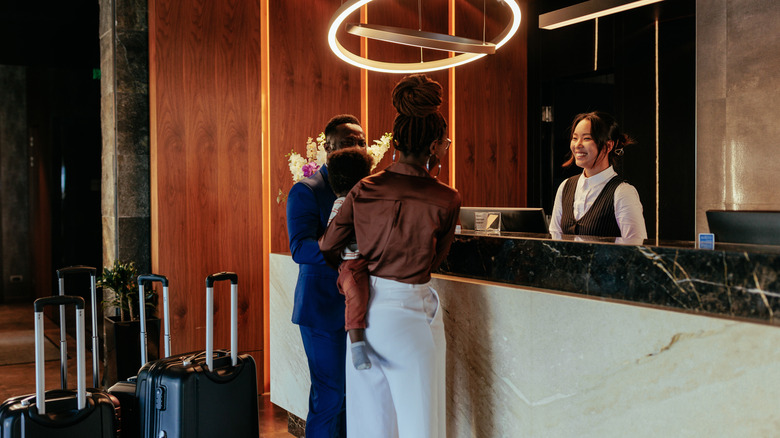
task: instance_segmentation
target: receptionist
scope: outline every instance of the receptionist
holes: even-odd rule
[[[618,175],[613,167],[624,153],[624,147],[635,143],[630,137],[621,131],[613,116],[603,112],[591,112],[577,115],[572,123],[570,145],[571,155],[562,166],[569,167],[575,164],[583,170],[582,174],[566,179],[559,187],[556,196],[549,227],[550,233],[554,236],[562,234],[607,237],[619,237],[634,241],[647,238],[642,206],[637,190]]]

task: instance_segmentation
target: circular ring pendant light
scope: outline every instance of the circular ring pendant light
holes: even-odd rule
[[[345,62],[369,70],[390,73],[419,73],[445,69],[462,65],[480,58],[504,45],[519,29],[521,14],[519,6],[515,0],[501,0],[512,12],[511,21],[501,33],[486,45],[474,40],[440,34],[372,25],[349,25],[349,31],[360,36],[408,45],[458,52],[463,52],[452,57],[437,60],[412,63],[397,63],[378,61],[357,55],[344,48],[337,39],[336,33],[348,16],[372,0],[349,0],[341,5],[331,18],[328,34],[328,42],[332,51]]]

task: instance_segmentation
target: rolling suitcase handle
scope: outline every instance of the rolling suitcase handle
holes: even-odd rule
[[[58,269],[57,272],[59,291],[59,295],[64,297],[64,276],[67,274],[86,273],[90,274],[91,290],[92,334],[92,343],[93,353],[92,357],[93,367],[93,387],[97,388],[100,386],[99,369],[99,343],[97,325],[96,282],[96,268],[81,265]],[[65,309],[60,306],[60,343],[61,365],[61,385],[62,389],[67,389],[67,348],[65,318]]]
[[[137,281],[139,289],[141,340],[141,361],[142,365],[147,364],[147,352],[146,348],[147,344],[146,324],[145,303],[144,282],[148,281],[151,282],[157,281],[161,282],[163,286],[164,340],[164,344],[165,358],[171,355],[171,349],[169,309],[169,298],[168,279],[164,276],[154,274],[138,275]]]
[[[86,364],[84,338],[85,334],[84,323],[84,302],[83,298],[76,296],[61,295],[36,299],[34,303],[35,319],[35,344],[36,392],[36,405],[39,415],[46,414],[45,405],[44,328],[43,306],[52,305],[62,306],[68,304],[76,304],[77,372],[77,396],[78,410],[86,408],[86,384],[85,380],[86,370]]]
[[[238,362],[237,353],[237,289],[237,274],[230,272],[223,272],[210,275],[206,278],[206,293],[207,297],[206,304],[206,363],[208,370],[213,371],[213,291],[213,286],[216,281],[230,280],[231,284],[231,357],[232,365],[236,366]]]

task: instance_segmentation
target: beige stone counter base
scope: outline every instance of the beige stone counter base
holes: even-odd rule
[[[450,277],[436,277],[431,284],[441,295],[447,335],[448,437],[736,437],[768,437],[780,434],[780,418],[776,413],[780,395],[780,327],[689,314]],[[306,417],[309,379],[307,366],[297,326],[290,322],[297,267],[289,255],[271,254],[271,401],[302,418]]]

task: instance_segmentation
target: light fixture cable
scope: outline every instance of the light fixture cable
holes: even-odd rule
[[[594,68],[593,66],[594,71],[598,71],[598,46],[599,24],[599,18],[595,18],[594,23],[595,21],[594,28]]]
[[[422,21],[421,4],[421,0],[418,0],[418,31],[422,32]],[[423,48],[421,45],[420,50],[420,62],[423,63],[424,61],[423,52]]]
[[[483,36],[482,40],[484,45],[486,38],[486,0],[483,0],[483,33],[482,31]]]
[[[656,245],[659,239],[660,205],[660,117],[659,76],[659,19],[656,15],[654,26],[654,46],[655,94],[655,154],[656,158],[655,162],[656,172],[656,201],[655,233]]]

